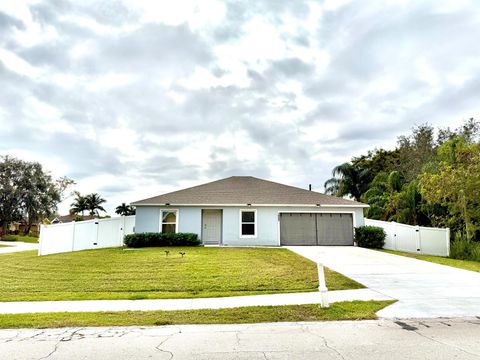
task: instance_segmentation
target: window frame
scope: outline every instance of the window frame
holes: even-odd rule
[[[240,209],[239,212],[239,237],[242,238],[257,238],[257,224],[258,220],[257,215],[257,209],[248,208],[246,209]],[[242,232],[242,225],[245,224],[252,224],[252,222],[243,222],[242,220],[242,216],[243,212],[253,212],[254,214],[254,223],[253,221],[254,227],[254,234],[252,235],[243,235]]]
[[[163,224],[174,224],[171,222],[163,222],[163,212],[175,212],[176,217],[175,228],[175,233],[178,233],[179,215],[179,209],[163,208],[161,210],[160,208],[159,223],[159,232],[162,233],[163,233]]]

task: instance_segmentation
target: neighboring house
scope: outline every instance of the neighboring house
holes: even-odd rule
[[[50,221],[52,224],[61,223],[68,223],[74,221],[77,217],[82,218],[82,221],[95,219],[97,217],[90,215],[83,215],[85,216],[74,214],[75,213],[70,213],[70,214],[56,217]]]
[[[10,224],[8,230],[10,233],[17,234],[24,234],[28,227],[27,223],[23,221],[19,222],[15,222]],[[36,223],[31,225],[30,232],[36,234],[38,234],[41,225]]]
[[[312,191],[247,176],[236,176],[131,203],[137,208],[135,232],[186,232],[198,234],[204,244],[276,246],[283,245],[353,245],[353,237],[354,227],[364,225],[363,208],[369,206],[362,203],[331,196]]]

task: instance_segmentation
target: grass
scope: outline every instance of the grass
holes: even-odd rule
[[[472,271],[480,272],[480,262],[476,261],[466,260],[461,260],[444,257],[429,255],[418,254],[401,252],[400,251],[386,250],[380,250],[389,253],[408,257],[440,264]]]
[[[185,324],[219,324],[275,322],[320,321],[377,319],[376,312],[393,303],[395,301],[354,301],[334,303],[327,309],[323,309],[318,305],[303,305],[252,307],[212,310],[213,309],[178,311],[144,311],[76,313],[46,313],[24,314],[8,314],[0,315],[0,328],[47,328],[101,326],[147,326]]]
[[[10,245],[4,245],[0,244],[0,247],[10,247]]]
[[[0,255],[0,301],[65,300],[110,299],[145,299],[215,297],[260,294],[315,291],[318,285],[317,269],[315,263],[286,249],[250,248],[225,248],[192,247],[188,248],[149,248],[134,250],[124,250],[120,248],[95,250],[51,255],[39,257],[35,251],[31,251]],[[330,290],[362,288],[362,285],[333,271],[326,269],[326,281]],[[182,251],[187,254],[183,258],[178,254]],[[166,257],[165,250],[170,251],[170,255]]]
[[[30,243],[38,243],[38,238],[36,237],[27,236],[17,235],[9,235],[5,238],[0,239],[3,241],[14,241]]]

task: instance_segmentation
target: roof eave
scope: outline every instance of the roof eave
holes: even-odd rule
[[[244,207],[248,206],[255,207],[301,207],[326,208],[330,207],[357,208],[369,208],[370,206],[366,204],[302,204],[257,204],[253,203],[245,204],[247,203],[235,204],[220,204],[216,203],[212,204],[208,204],[168,203],[150,203],[146,204],[142,203],[130,203],[134,206],[161,207],[188,206],[192,206],[197,207],[204,206],[213,207],[211,206],[240,207]]]

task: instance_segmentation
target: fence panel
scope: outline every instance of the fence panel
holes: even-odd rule
[[[123,225],[123,219],[103,219],[98,221],[98,240],[102,240],[101,243],[101,247],[118,247],[123,245],[123,233],[122,229]]]
[[[449,256],[450,233],[448,229],[430,228],[420,227],[420,237],[421,247],[422,253],[440,256]],[[443,236],[443,242],[441,240]]]
[[[415,227],[397,223],[395,226],[396,250],[414,253],[418,252],[419,247],[418,247],[418,234]]]
[[[86,221],[71,223],[74,227],[74,232],[73,251],[85,250],[86,249],[91,249],[96,241],[97,235],[97,225],[95,225],[95,221],[90,220]]]
[[[365,219],[365,225],[376,226],[383,227],[387,235],[384,247],[385,249],[402,251],[407,252],[443,256],[449,256],[450,248],[450,230],[447,228],[433,228],[414,226],[390,222],[381,221],[377,220]]]
[[[43,255],[66,252],[100,248],[115,247],[119,247],[123,245],[123,239],[124,235],[133,233],[135,225],[135,216],[88,220],[88,221],[65,223],[61,224],[42,225],[40,235],[39,255]]]
[[[61,252],[68,252],[73,250],[74,228],[69,224],[58,224],[54,227],[42,225],[41,228],[39,242],[39,254],[44,255],[56,253]]]

